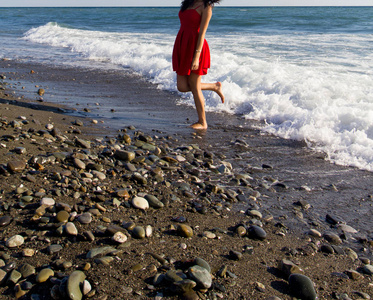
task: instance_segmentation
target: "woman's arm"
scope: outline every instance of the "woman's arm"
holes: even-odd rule
[[[201,22],[198,40],[197,43],[193,60],[191,69],[193,70],[197,70],[199,66],[199,59],[202,49],[205,38],[205,35],[210,21],[212,16],[212,6],[207,6],[207,7],[203,9],[202,14]]]

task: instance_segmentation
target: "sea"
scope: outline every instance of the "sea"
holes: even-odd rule
[[[373,171],[373,7],[225,7],[216,5],[206,36],[211,50],[211,68],[202,81],[222,81],[226,101],[223,105],[217,96],[210,92],[205,94],[207,111],[239,116],[243,120],[258,120],[257,125],[263,132],[287,139],[305,141],[310,148],[325,153],[329,161],[338,164]],[[179,28],[178,7],[102,7],[98,8],[0,8],[0,58],[15,59],[19,61],[73,68],[88,68],[132,72],[156,85],[158,89],[176,92],[176,78],[171,65],[173,44]],[[193,106],[191,95],[179,95],[178,104]]]

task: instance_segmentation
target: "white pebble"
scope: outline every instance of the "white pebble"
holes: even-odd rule
[[[112,240],[114,241],[121,244],[127,241],[127,237],[124,233],[120,232],[117,232],[113,235]]]
[[[6,240],[6,245],[7,247],[12,248],[20,246],[24,243],[24,238],[20,235],[15,235]]]
[[[54,199],[45,197],[46,198],[42,198],[40,204],[42,205],[49,206],[53,206],[55,205],[55,201]]]
[[[136,208],[144,210],[149,208],[149,204],[147,200],[145,198],[139,197],[134,197],[132,200],[132,205]]]

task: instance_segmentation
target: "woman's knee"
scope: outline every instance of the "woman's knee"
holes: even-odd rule
[[[189,86],[187,82],[178,82],[177,84],[177,88],[179,92],[189,92],[190,90]]]

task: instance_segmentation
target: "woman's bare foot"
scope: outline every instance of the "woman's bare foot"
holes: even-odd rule
[[[221,82],[216,82],[216,88],[215,92],[220,96],[222,104],[223,103],[225,102],[225,96],[223,94],[222,90],[222,86]]]
[[[197,122],[189,126],[190,127],[197,130],[206,130],[208,127],[206,122],[206,124],[202,124],[202,123]]]

